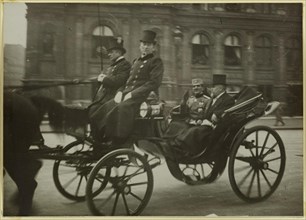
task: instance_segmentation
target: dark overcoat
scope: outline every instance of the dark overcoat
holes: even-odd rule
[[[103,80],[98,91],[94,101],[88,108],[88,113],[91,126],[92,132],[95,137],[93,138],[98,138],[97,135],[102,135],[103,131],[100,131],[100,128],[104,127],[105,123],[105,118],[108,111],[110,110],[109,107],[104,105],[105,103],[114,98],[115,95],[118,89],[123,86],[126,82],[129,76],[131,65],[127,60],[123,58],[113,63],[107,68],[106,72],[106,76]]]
[[[192,154],[195,154],[200,152],[206,147],[204,143],[207,143],[207,138],[210,133],[211,133],[212,129],[210,126],[193,126],[187,129],[178,136],[177,137],[175,142],[180,143],[181,147]],[[206,113],[206,118],[210,121],[213,114],[214,114],[220,119],[225,110],[229,108],[234,105],[234,100],[231,96],[226,93],[225,93],[219,97],[213,105],[212,104],[212,98],[210,101],[207,106]]]
[[[123,94],[123,98],[127,93],[131,92],[132,98],[128,100],[122,102],[118,104],[116,108],[110,113],[106,120],[106,135],[112,139],[117,138],[123,139],[128,137],[133,131],[134,123],[136,117],[139,112],[139,108],[141,103],[146,100],[150,92],[153,91],[158,95],[158,89],[161,84],[164,70],[162,60],[152,54],[148,54],[146,57],[139,58],[134,61],[131,69],[130,76],[125,86],[119,89]]]

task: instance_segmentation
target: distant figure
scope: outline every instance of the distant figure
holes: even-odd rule
[[[282,117],[283,111],[283,109],[281,105],[279,105],[279,106],[275,111],[275,118],[276,120],[274,126],[278,126],[280,121],[281,125],[282,126],[286,125],[285,124]]]

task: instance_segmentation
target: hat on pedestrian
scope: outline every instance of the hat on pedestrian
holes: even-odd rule
[[[203,85],[204,84],[202,79],[198,78],[194,78],[196,79],[192,79],[192,86],[199,85]]]
[[[226,75],[224,74],[214,74],[213,77],[213,85],[226,85]]]
[[[112,37],[111,39],[110,37],[109,43],[107,49],[107,51],[114,50],[112,49],[117,49],[121,50],[123,54],[126,53],[126,49],[123,46],[123,41],[122,37]]]
[[[156,33],[154,31],[148,30],[144,30],[143,33],[142,39],[140,40],[141,42],[156,43],[156,38],[155,40],[156,36]]]

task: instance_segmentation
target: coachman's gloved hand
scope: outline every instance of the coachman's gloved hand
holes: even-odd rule
[[[120,103],[122,100],[122,92],[121,91],[117,92],[117,93],[114,98],[114,100],[116,103]]]

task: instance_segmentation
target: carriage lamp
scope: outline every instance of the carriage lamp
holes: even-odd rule
[[[139,113],[142,118],[156,116],[160,116],[162,112],[162,105],[163,107],[162,103],[156,104],[150,104],[146,102],[143,102],[140,106],[140,113]]]

